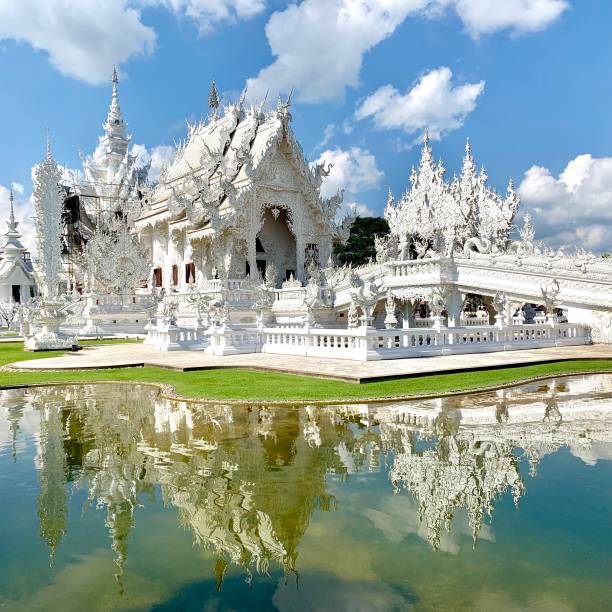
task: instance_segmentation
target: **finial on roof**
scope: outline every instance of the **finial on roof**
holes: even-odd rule
[[[430,141],[429,129],[427,128],[425,128],[424,136],[424,140],[423,141],[426,146],[429,145]]]
[[[245,87],[242,92],[239,101],[239,107],[242,108],[243,108],[246,97],[248,87],[245,86]]]
[[[218,93],[214,79],[211,83],[208,99],[208,104],[209,108],[215,111],[219,108],[220,104]]]
[[[14,198],[13,189],[11,188],[9,197],[10,205],[10,218],[11,222],[14,222]]]
[[[286,102],[287,107],[291,106],[293,94],[294,92],[294,87],[292,87],[290,91],[289,95]]]
[[[107,135],[112,135],[115,137],[125,138],[125,132],[126,124],[123,119],[122,113],[119,101],[118,87],[119,79],[117,73],[116,66],[113,66],[113,70],[111,78],[112,88],[111,102],[104,127]]]
[[[471,155],[471,145],[469,137],[469,135],[466,139],[466,144],[465,148],[466,154]]]
[[[50,131],[48,127],[46,129],[46,158],[51,160],[52,156],[52,151],[51,142]]]

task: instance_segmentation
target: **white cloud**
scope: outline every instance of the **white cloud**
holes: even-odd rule
[[[156,42],[156,34],[153,28],[143,23],[141,17],[141,9],[146,6],[161,6],[177,15],[186,17],[195,21],[201,32],[207,32],[218,22],[251,18],[265,8],[265,0],[0,0],[0,39],[10,39],[29,44],[35,49],[46,52],[53,67],[64,75],[95,85],[108,81],[114,64],[119,65],[136,56],[144,56],[152,53]]]
[[[484,90],[484,82],[461,84],[453,84],[451,68],[441,67],[425,74],[403,95],[391,85],[382,86],[363,101],[355,113],[355,117],[358,121],[372,116],[376,127],[383,129],[399,128],[410,134],[428,128],[433,138],[439,138],[443,133],[456,129],[462,125],[467,115],[475,109],[477,99]]]
[[[473,38],[477,38],[484,34],[490,34],[504,30],[508,30],[515,34],[523,34],[542,30],[552,24],[563,12],[569,8],[569,3],[565,0],[436,0],[429,9],[431,14],[436,16],[440,14],[440,9],[452,8],[456,13],[463,23],[466,29]]]
[[[273,607],[281,612],[291,612],[299,609],[329,611],[334,610],[340,612],[352,610],[357,612],[371,610],[390,612],[394,610],[403,610],[410,612],[415,609],[411,601],[399,591],[382,580],[374,581],[369,581],[365,578],[360,580],[345,580],[334,572],[310,571],[300,571],[299,588],[288,587],[286,579],[280,579],[272,599]]]
[[[320,142],[316,145],[314,149],[315,151],[321,149],[327,145],[331,141],[334,136],[336,132],[336,126],[333,124],[329,124],[325,127],[323,137]]]
[[[583,154],[570,161],[558,178],[554,177],[548,168],[534,165],[525,174],[519,188],[519,193],[523,202],[523,210],[530,210],[534,216],[538,237],[555,246],[580,246],[598,251],[612,250],[612,157],[604,158],[594,158],[589,154]]]
[[[379,186],[384,174],[377,166],[376,158],[368,151],[355,146],[345,150],[336,147],[335,149],[323,151],[315,163],[333,164],[329,176],[325,177],[321,188],[321,196],[330,197],[341,189],[345,189],[348,194],[356,194],[373,189]]]
[[[369,217],[378,216],[368,205],[363,203],[352,201],[343,201],[338,216],[341,220],[343,218],[348,214],[355,215],[361,217]]]
[[[109,80],[113,64],[120,64],[132,56],[149,54],[155,45],[156,35],[152,28],[145,26],[140,19],[140,13],[125,0],[0,0],[0,39],[12,39],[29,44],[36,49],[46,52],[52,65],[63,74],[93,84],[98,84]]]
[[[131,149],[130,154],[138,156],[135,162],[136,166],[142,166],[150,162],[151,164],[148,177],[150,182],[157,182],[161,170],[164,165],[172,160],[176,152],[174,146],[160,145],[153,147],[150,152],[144,144],[134,144]]]
[[[23,195],[24,191],[24,187],[23,185],[19,183],[13,182],[11,186],[12,189],[15,195]]]
[[[162,6],[180,16],[184,16],[195,21],[202,32],[208,32],[217,22],[228,21],[232,22],[241,19],[248,19],[258,14],[264,10],[266,5],[265,0],[140,0],[141,5],[157,5]]]
[[[355,146],[345,150],[337,148],[324,151],[314,163],[332,164],[329,176],[325,177],[321,188],[321,196],[330,197],[334,195],[340,190],[345,189],[345,198],[337,216],[341,218],[350,212],[362,216],[374,216],[374,212],[366,205],[358,201],[360,194],[379,187],[385,173],[379,169],[375,157],[368,151]]]
[[[299,100],[307,102],[316,102],[341,98],[347,86],[354,87],[358,85],[363,56],[369,50],[392,34],[397,27],[411,13],[423,8],[428,4],[428,0],[305,0],[300,4],[294,4],[272,15],[266,27],[266,35],[273,54],[276,58],[272,64],[261,70],[257,76],[246,81],[251,99],[263,99],[268,89],[272,99],[280,92],[287,92],[295,86]]]
[[[469,34],[474,37],[506,30],[515,34],[532,32],[543,29],[557,19],[568,7],[566,0],[304,0],[298,4],[292,4],[283,10],[273,13],[266,27],[266,35],[275,60],[248,81],[250,99],[261,100],[269,90],[271,100],[280,92],[287,92],[295,86],[299,100],[306,102],[317,102],[341,99],[347,87],[357,88],[364,55],[382,41],[389,37],[406,18],[424,16],[431,19],[442,18],[452,10],[461,20]]]

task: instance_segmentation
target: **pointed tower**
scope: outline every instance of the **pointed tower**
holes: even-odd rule
[[[35,185],[33,193],[38,257],[37,271],[41,282],[43,297],[48,300],[56,297],[59,287],[60,274],[62,270],[61,251],[62,221],[63,198],[60,185],[62,177],[60,169],[52,154],[50,142],[48,137],[46,156],[42,163],[36,166],[34,172],[34,181]]]
[[[139,186],[146,184],[148,170],[147,166],[136,168],[136,155],[130,154],[131,137],[127,132],[127,124],[123,116],[119,98],[119,78],[114,67],[111,79],[111,99],[106,119],[102,126],[104,130],[92,155],[81,157],[83,164],[83,175],[72,176],[67,182],[70,192],[67,201],[69,213],[66,218],[67,226],[67,247],[69,251],[78,251],[104,216],[120,207],[125,208],[127,203],[136,201],[140,195]]]
[[[458,196],[459,200],[458,204],[461,212],[465,219],[464,227],[460,233],[460,238],[464,240],[475,236],[478,222],[478,196],[477,191],[478,185],[477,168],[472,154],[472,150],[469,138],[466,140],[465,153],[461,174],[459,180]]]
[[[98,181],[114,182],[117,173],[126,162],[130,141],[130,137],[126,134],[128,124],[124,121],[119,101],[118,85],[119,81],[115,67],[111,77],[112,89],[111,100],[106,120],[103,125],[104,135],[99,138],[99,143],[93,156],[93,164],[89,164],[92,173]]]
[[[433,151],[430,142],[429,132],[426,129],[424,136],[420,162],[418,170],[417,181],[422,189],[427,189],[436,179],[436,165],[433,156]]]
[[[9,261],[13,261],[20,258],[23,259],[24,255],[27,251],[26,247],[21,242],[22,235],[17,228],[19,224],[15,219],[14,210],[14,197],[13,192],[11,189],[9,200],[10,198],[10,211],[9,220],[6,222],[8,226],[8,231],[4,234],[5,240],[0,250],[0,254],[3,259]]]
[[[208,105],[212,116],[215,118],[217,117],[218,109],[220,105],[219,95],[217,90],[215,81],[213,80],[209,91],[208,100]]]
[[[0,301],[17,303],[30,298],[35,294],[36,281],[34,277],[32,264],[28,250],[21,242],[21,234],[18,230],[18,223],[15,218],[14,209],[14,197],[12,189],[10,195],[10,214],[7,222],[8,230],[4,235],[0,249]]]

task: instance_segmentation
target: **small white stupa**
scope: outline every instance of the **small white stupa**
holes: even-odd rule
[[[29,301],[36,293],[36,284],[30,254],[21,241],[22,234],[17,230],[19,223],[15,220],[14,209],[14,199],[12,190],[10,196],[10,216],[7,222],[8,230],[4,235],[3,243],[0,249],[0,302],[8,302],[12,301],[18,303]]]

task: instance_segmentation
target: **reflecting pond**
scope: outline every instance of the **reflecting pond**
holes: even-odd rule
[[[248,407],[196,404],[164,398],[153,388],[136,385],[89,385],[0,391],[0,610],[555,610],[606,610],[612,598],[612,375],[557,379],[494,392],[409,402],[328,406]]]

